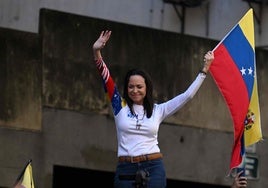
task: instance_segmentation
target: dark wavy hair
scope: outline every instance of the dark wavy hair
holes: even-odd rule
[[[150,118],[152,114],[154,102],[153,99],[153,86],[151,78],[148,73],[147,74],[144,70],[138,69],[131,69],[126,73],[124,81],[124,85],[123,96],[127,103],[130,109],[132,114],[135,115],[135,113],[133,109],[133,101],[129,98],[128,93],[128,85],[130,77],[134,75],[138,75],[142,76],[145,80],[146,88],[146,94],[143,102],[143,106],[145,110],[147,118]]]

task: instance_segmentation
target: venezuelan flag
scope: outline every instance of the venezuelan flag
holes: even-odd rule
[[[29,161],[24,168],[22,172],[19,176],[14,186],[14,188],[34,188],[34,184],[32,170],[31,160],[29,160]]]
[[[262,135],[260,125],[260,115],[258,95],[257,82],[255,55],[254,27],[253,18],[253,11],[251,8],[214,49],[214,60],[210,68],[210,72],[219,89],[223,96],[228,107],[233,121],[234,133],[234,140],[230,165],[230,169],[236,168],[241,164],[245,151],[245,147],[255,143],[262,139]]]

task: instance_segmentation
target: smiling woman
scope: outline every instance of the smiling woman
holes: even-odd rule
[[[146,95],[146,86],[144,77],[138,74],[139,70],[131,70],[127,76],[128,83],[127,88],[127,93],[130,98],[133,102],[133,103],[141,105],[143,104],[143,99]]]
[[[124,82],[124,86],[123,97],[119,92],[101,55],[100,50],[105,46],[111,35],[111,31],[102,31],[99,37],[93,45],[93,52],[97,68],[103,80],[104,88],[108,95],[111,103],[116,126],[118,142],[118,161],[114,181],[114,188],[129,187],[165,188],[167,186],[166,179],[166,174],[164,164],[162,159],[163,157],[158,144],[158,133],[159,127],[163,120],[177,111],[189,101],[197,92],[204,80],[214,57],[212,52],[207,52],[204,57],[205,61],[202,69],[188,89],[183,93],[179,94],[170,100],[160,104],[154,103],[153,96],[153,85],[150,76],[144,70],[136,69],[129,70],[126,74]]]

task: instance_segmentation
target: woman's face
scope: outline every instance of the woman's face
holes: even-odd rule
[[[136,104],[141,105],[143,104],[143,101],[146,95],[146,87],[145,80],[142,76],[138,75],[134,75],[130,76],[128,84],[128,95],[131,100]]]

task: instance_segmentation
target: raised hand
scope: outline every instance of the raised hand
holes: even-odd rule
[[[243,173],[242,172],[241,170],[236,176],[234,180],[233,185],[232,184],[231,188],[246,188],[247,186],[247,178],[244,176],[239,176]]]
[[[214,53],[211,51],[209,51],[205,54],[204,59],[204,63],[202,71],[206,73],[208,72],[210,66],[214,59]]]
[[[101,50],[103,47],[104,49],[104,47],[106,43],[109,39],[111,35],[111,31],[107,30],[106,31],[102,31],[99,37],[95,43],[93,45],[93,49],[94,51]]]

